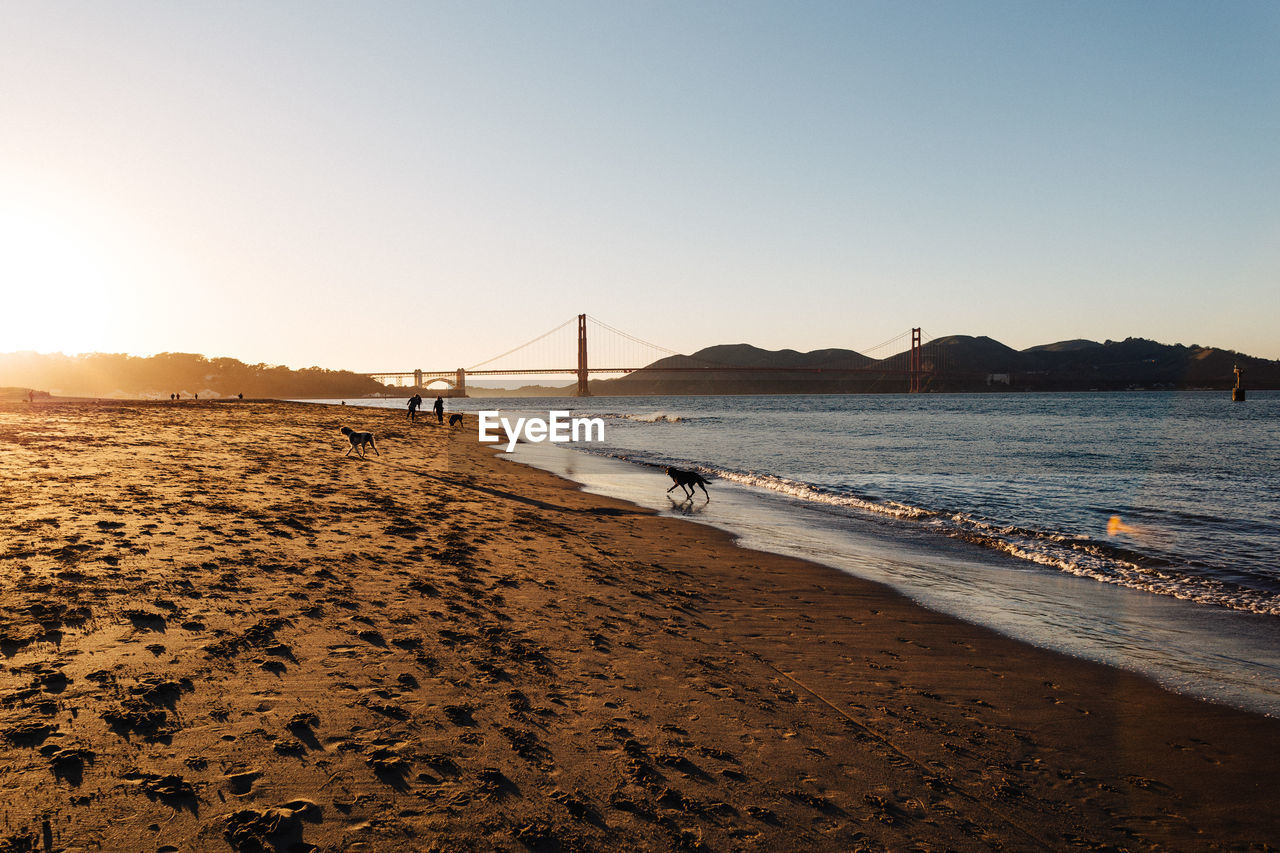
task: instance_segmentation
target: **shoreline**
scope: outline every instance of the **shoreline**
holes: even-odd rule
[[[336,849],[609,849],[899,850],[914,843],[953,849],[1056,849],[1086,842],[1139,849],[1261,848],[1280,833],[1270,799],[1280,784],[1280,721],[1170,693],[1139,675],[1039,649],[917,605],[890,589],[819,564],[737,547],[728,533],[583,492],[576,484],[529,466],[511,466],[463,430],[408,423],[401,411],[360,408],[361,425],[378,433],[382,457],[344,458],[337,423],[356,414],[310,403],[244,402],[240,405],[147,403],[49,404],[43,413],[0,403],[8,518],[0,644],[0,781],[12,802],[0,839],[48,829],[54,850],[194,843],[202,849],[249,849],[249,838],[290,838]]]
[[[744,466],[741,458],[724,470],[697,423],[718,408],[711,400],[685,409],[675,401],[647,410],[642,399],[581,401],[573,415],[602,415],[630,430],[632,420],[648,424],[690,419],[694,423],[618,438],[602,451],[593,446],[522,443],[508,456],[581,483],[587,491],[628,500],[671,516],[689,517],[732,531],[743,545],[825,564],[892,587],[928,608],[979,623],[1018,640],[1142,674],[1177,692],[1280,718],[1280,647],[1275,643],[1274,617],[1228,601],[1211,600],[1223,591],[1195,585],[1195,578],[1179,577],[1179,590],[1127,563],[1128,556],[1104,555],[1099,566],[1070,544],[1059,546],[1043,536],[1026,553],[1020,537],[973,535],[974,514],[945,523],[901,521],[879,512],[832,511],[824,505],[831,494],[796,499],[791,486],[823,488],[767,476],[768,464]],[[678,507],[662,493],[667,483],[651,464],[682,459],[685,451],[700,461],[702,473],[720,473],[714,502]],[[513,403],[514,416],[543,413],[550,400]],[[469,412],[479,408],[474,401],[450,406]],[[1098,538],[1105,552],[1110,536]],[[1197,600],[1208,591],[1210,601]]]
[[[729,532],[737,546],[810,561],[893,590],[924,608],[982,626],[1019,642],[1138,674],[1172,692],[1280,719],[1280,697],[1265,670],[1275,668],[1274,616],[1210,606],[1069,575],[1035,574],[1013,556],[986,550],[969,551],[970,545],[929,532],[905,531],[865,520],[832,522],[824,507],[789,501],[784,493],[754,491],[731,480],[716,481],[715,500],[705,506],[700,498],[688,507],[663,508],[658,482],[667,483],[645,463],[582,449],[521,444],[508,458],[569,479],[589,493],[635,502],[670,518],[681,518]],[[999,600],[987,593],[1000,589]],[[1220,664],[1232,661],[1231,671]]]

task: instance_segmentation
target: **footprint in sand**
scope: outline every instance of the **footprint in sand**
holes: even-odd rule
[[[235,851],[250,851],[312,849],[303,840],[304,823],[319,823],[323,821],[323,808],[312,801],[299,799],[274,807],[263,810],[243,809],[220,819],[224,829],[223,836]]]
[[[236,796],[242,796],[250,792],[255,781],[262,776],[262,772],[256,769],[247,769],[226,774],[222,777],[230,793]]]
[[[315,728],[321,723],[317,714],[309,712],[302,712],[294,715],[286,724],[286,729],[292,733],[295,737],[309,748],[314,750],[322,748],[314,732]]]
[[[51,768],[56,779],[67,782],[73,787],[79,787],[82,781],[85,763],[92,764],[97,756],[91,749],[77,747],[61,748],[54,746],[47,745],[40,750],[49,760]]]

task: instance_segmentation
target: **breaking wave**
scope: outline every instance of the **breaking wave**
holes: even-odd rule
[[[672,424],[685,422],[689,420],[707,420],[707,418],[695,418],[663,412],[653,412],[645,414],[623,413],[606,413],[595,416],[611,419],[623,420],[649,424],[668,423]]]
[[[894,501],[880,501],[850,493],[841,493],[806,483],[766,474],[742,473],[719,469],[699,467],[699,470],[716,478],[784,494],[801,500],[855,509],[902,519],[920,519],[937,515],[933,511]]]
[[[1280,593],[1245,585],[1153,555],[1088,538],[1011,526],[992,525],[962,514],[931,520],[930,524],[943,534],[1069,574],[1101,582],[1204,604],[1211,604],[1264,615],[1280,615]]]
[[[601,454],[643,465],[675,465],[696,470],[708,477],[781,494],[793,499],[898,521],[1072,575],[1151,593],[1265,615],[1280,615],[1280,591],[1255,586],[1239,584],[1215,574],[1215,570],[1182,565],[1156,555],[1099,540],[1026,527],[992,524],[968,513],[927,508],[771,475],[692,464],[676,459],[653,459],[636,453],[605,452]]]

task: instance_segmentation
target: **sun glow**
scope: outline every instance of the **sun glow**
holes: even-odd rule
[[[0,352],[23,350],[76,353],[97,350],[118,336],[111,327],[123,289],[110,253],[101,236],[72,216],[35,205],[25,205],[12,201],[0,203],[0,290],[3,294],[3,314],[6,321],[0,333]]]

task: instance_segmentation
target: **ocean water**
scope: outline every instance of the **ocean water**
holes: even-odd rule
[[[1275,715],[1280,710],[1280,393],[1253,392],[1245,404],[1219,392],[1137,392],[1101,394],[860,395],[448,400],[449,411],[499,410],[510,419],[568,408],[575,415],[604,418],[605,441],[568,446],[522,443],[511,457],[571,477],[588,489],[731,530],[745,545],[811,559],[892,586],[921,603],[1046,647],[1141,672],[1175,690]],[[712,500],[685,502],[669,495],[662,465],[695,468],[711,481]]]

